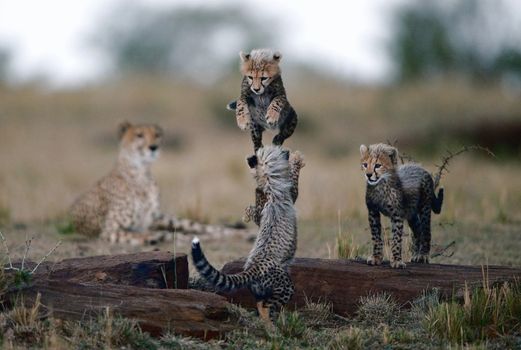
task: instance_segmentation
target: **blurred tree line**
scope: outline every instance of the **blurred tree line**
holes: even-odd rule
[[[4,47],[0,46],[0,84],[5,83],[8,81],[9,75],[9,68],[11,61],[11,54],[10,50],[6,47]]]
[[[110,11],[95,34],[94,42],[108,57],[114,73],[118,75],[134,75],[144,74],[169,75],[178,78],[189,78],[204,83],[211,83],[232,69],[237,69],[239,51],[261,46],[273,46],[276,42],[273,34],[276,29],[276,24],[268,18],[259,19],[253,16],[239,5],[212,7],[165,7],[151,6],[134,2],[124,2]]]
[[[425,0],[412,2],[400,7],[394,15],[394,32],[392,36],[390,48],[391,59],[395,66],[398,80],[403,81],[423,79],[446,74],[457,74],[467,76],[477,81],[488,81],[500,78],[513,78],[521,82],[521,27],[513,8],[507,2],[500,0],[473,0],[447,1]]]

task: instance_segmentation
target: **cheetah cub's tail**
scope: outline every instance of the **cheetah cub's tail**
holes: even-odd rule
[[[236,110],[237,106],[237,101],[233,101],[229,103],[228,103],[226,107],[227,110]]]
[[[442,186],[438,191],[437,197],[436,195],[433,195],[432,206],[431,204],[432,211],[436,214],[440,214],[443,202],[444,194],[444,189]]]
[[[200,242],[197,236],[192,239],[192,257],[194,265],[202,277],[216,288],[222,291],[228,291],[240,288],[249,285],[253,280],[256,273],[253,267],[240,273],[229,275],[222,273],[214,268],[207,260],[200,246]]]

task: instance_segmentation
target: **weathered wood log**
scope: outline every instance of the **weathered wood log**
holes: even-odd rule
[[[186,289],[188,285],[188,263],[186,254],[173,254],[169,252],[144,252],[128,254],[97,256],[67,259],[56,263],[49,262],[39,266],[33,278],[37,280],[44,279],[61,280],[75,282],[100,283],[108,283],[155,288],[171,288]],[[27,262],[26,267],[32,267],[35,263]],[[14,266],[21,266],[17,262]]]
[[[124,285],[80,283],[61,280],[40,280],[20,291],[14,291],[7,294],[6,299],[11,302],[22,300],[29,306],[34,305],[37,294],[41,293],[41,303],[50,309],[53,317],[68,320],[84,320],[89,317],[96,317],[105,313],[108,307],[112,315],[118,315],[136,320],[143,330],[157,336],[169,331],[179,334],[207,339],[220,336],[234,327],[234,319],[228,310],[229,303],[221,296],[196,290],[160,289],[143,288]],[[18,298],[23,294],[23,299]]]
[[[484,278],[489,284],[493,284],[521,277],[521,268],[515,268],[496,266],[467,266],[432,264],[421,264],[409,263],[406,269],[392,269],[388,264],[376,267],[357,261],[302,258],[296,258],[290,267],[291,276],[295,286],[295,294],[289,304],[290,307],[301,307],[309,300],[331,302],[335,312],[339,314],[353,314],[356,310],[360,297],[373,293],[386,292],[390,294],[399,302],[405,305],[421,295],[423,291],[438,288],[442,295],[447,297],[452,295],[467,284],[472,285],[482,285]],[[229,300],[247,307],[255,307],[255,300],[246,288],[232,293],[223,293]],[[236,273],[242,271],[244,259],[227,263],[223,268],[224,273]]]

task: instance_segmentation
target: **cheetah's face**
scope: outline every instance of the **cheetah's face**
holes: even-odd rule
[[[361,168],[364,173],[364,177],[369,185],[376,185],[382,179],[389,175],[394,170],[396,165],[397,149],[391,146],[383,144],[376,144],[368,147],[362,144],[360,148],[361,158]]]
[[[240,55],[242,63],[241,64],[241,72],[246,78],[252,92],[259,96],[264,92],[266,87],[272,82],[274,78],[280,74],[279,62],[280,62],[282,55],[278,52],[273,53],[272,57],[259,59],[249,54],[241,52]]]
[[[134,158],[144,163],[150,163],[157,159],[159,155],[161,141],[163,132],[159,126],[153,124],[133,125],[127,122],[125,122],[120,125],[120,149],[130,155]]]

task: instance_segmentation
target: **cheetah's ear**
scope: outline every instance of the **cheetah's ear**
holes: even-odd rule
[[[154,128],[156,133],[156,137],[162,137],[163,135],[163,131],[162,127],[156,124],[154,124]]]
[[[253,155],[247,158],[247,162],[250,168],[252,169],[256,167],[258,163],[258,160],[256,155]]]
[[[248,53],[245,53],[242,51],[241,50],[239,54],[242,61],[243,62],[244,62],[248,61],[251,57],[252,56]]]
[[[362,157],[366,156],[368,151],[368,149],[366,145],[362,144],[360,147],[360,153]]]
[[[395,147],[389,147],[386,151],[390,159],[393,164],[393,165],[397,165],[398,151]]]
[[[280,62],[281,58],[282,58],[282,54],[278,51],[277,51],[273,54],[273,58],[276,62]]]
[[[289,161],[290,154],[289,150],[283,150],[282,153],[282,155],[284,159]]]
[[[132,125],[131,123],[127,121],[123,121],[123,122],[119,124],[118,129],[118,135],[119,139],[121,139],[125,133]]]

